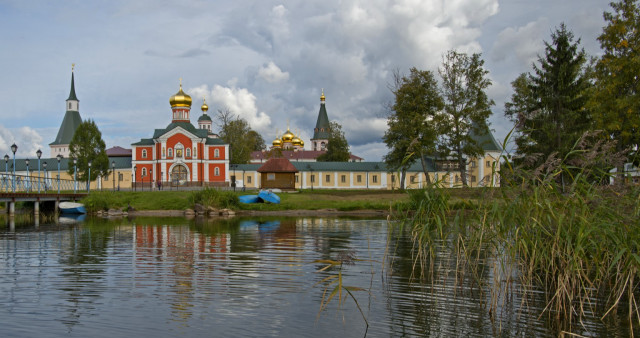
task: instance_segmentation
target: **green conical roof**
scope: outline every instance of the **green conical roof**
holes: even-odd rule
[[[314,130],[314,134],[312,139],[328,139],[330,134],[329,132],[330,124],[326,110],[324,100],[324,94],[321,101],[321,106],[318,115],[316,126]]]
[[[56,138],[54,142],[50,143],[50,145],[69,144],[76,130],[82,122],[79,111],[66,111],[64,118]]]
[[[79,101],[77,98],[75,91],[74,80],[74,74],[72,71],[71,88],[69,98],[68,97],[67,101],[72,100]]]

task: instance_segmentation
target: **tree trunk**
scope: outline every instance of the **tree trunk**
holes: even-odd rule
[[[402,168],[400,180],[400,189],[403,190],[405,189],[405,184],[406,172],[406,168]]]
[[[426,178],[426,182],[429,187],[431,187],[432,183],[429,174],[424,156],[421,153],[421,162],[423,170],[424,173]]]

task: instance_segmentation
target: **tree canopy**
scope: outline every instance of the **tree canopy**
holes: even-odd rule
[[[637,148],[640,143],[640,77],[640,10],[637,0],[620,0],[622,1],[611,3],[614,12],[604,12],[604,18],[607,23],[598,39],[603,52],[595,67],[595,89],[591,102],[595,113],[594,118],[596,128],[604,130],[609,138],[616,140],[618,150]],[[637,162],[637,154],[629,153],[629,159],[635,156]]]
[[[318,156],[316,160],[320,162],[348,162],[350,158],[349,146],[343,131],[341,125],[334,121],[330,122],[330,129],[327,147],[327,151],[323,155]]]
[[[441,139],[438,147],[440,155],[444,157],[453,157],[458,164],[463,185],[467,186],[466,168],[467,158],[476,157],[484,154],[482,146],[473,138],[473,134],[483,134],[487,128],[487,120],[491,114],[490,107],[494,104],[493,100],[489,99],[485,91],[492,83],[487,77],[488,71],[483,68],[484,62],[478,53],[470,55],[450,50],[443,58],[443,64],[439,71],[442,81],[442,94],[444,101],[444,114],[441,124]]]
[[[217,123],[220,128],[220,138],[230,146],[230,164],[238,164],[249,163],[251,152],[257,150],[262,150],[266,148],[263,138],[256,132],[252,130],[246,120],[236,115],[227,109],[218,110]]]
[[[586,108],[590,86],[586,72],[586,58],[584,50],[579,49],[580,38],[574,42],[573,34],[562,24],[552,35],[551,43],[545,42],[545,55],[538,58],[538,64],[533,66],[533,73],[521,74],[512,84],[514,91],[510,102],[505,103],[505,115],[514,122],[517,134],[515,138],[519,154],[529,158],[528,167],[536,167],[545,161],[550,154],[557,153],[561,159],[569,152],[577,141],[591,126],[591,115]]]
[[[383,137],[384,141],[390,149],[389,153],[384,156],[384,160],[391,169],[404,171],[419,158],[423,161],[425,156],[436,153],[436,143],[441,132],[439,128],[440,118],[444,103],[439,93],[438,84],[432,72],[411,68],[409,76],[401,76],[395,72],[395,83],[392,91],[395,96],[395,102],[391,108],[393,113],[389,116],[387,122],[388,128]],[[428,180],[426,164],[423,162],[423,170]],[[400,187],[404,188],[404,174],[401,178]]]
[[[77,167],[77,179],[81,181],[87,180],[89,169],[89,161],[91,164],[91,181],[95,180],[98,176],[106,176],[109,172],[109,159],[106,153],[105,143],[102,139],[101,133],[93,120],[86,120],[81,123],[76,130],[69,145],[70,154],[70,158],[77,159],[77,166],[69,166],[68,173],[72,176]]]

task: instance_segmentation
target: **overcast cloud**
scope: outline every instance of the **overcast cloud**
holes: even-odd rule
[[[394,68],[406,74],[411,66],[436,71],[446,51],[452,49],[470,53],[481,52],[494,84],[487,92],[496,101],[490,123],[500,141],[512,127],[503,117],[503,104],[511,95],[510,83],[521,73],[529,71],[555,28],[563,21],[581,39],[587,54],[598,55],[600,51],[596,39],[604,24],[602,12],[609,9],[607,0],[544,0],[538,1],[461,0],[273,1],[207,1],[203,0],[167,1],[14,1],[0,0],[0,27],[3,31],[0,60],[4,66],[0,95],[3,105],[0,115],[0,155],[10,152],[9,147],[15,141],[19,146],[18,157],[33,157],[39,147],[47,154],[64,116],[64,103],[69,94],[71,63],[76,63],[76,89],[83,119],[92,118],[98,125],[108,146],[130,147],[131,143],[151,137],[155,128],[164,128],[171,120],[169,97],[178,91],[180,78],[184,89],[193,99],[191,122],[197,124],[203,97],[208,101],[210,116],[220,109],[228,109],[246,119],[269,143],[288,127],[301,136],[309,149],[323,88],[329,118],[341,124],[354,153],[371,161],[378,161],[387,151],[381,139],[386,127],[386,106],[393,98],[388,88]]]

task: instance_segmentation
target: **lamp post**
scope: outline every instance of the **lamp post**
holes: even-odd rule
[[[63,155],[59,154],[55,157],[57,158],[58,172],[57,178],[58,188],[58,194],[60,194],[60,163]]]
[[[112,161],[112,172],[113,186],[113,190],[115,193],[115,161]]]
[[[134,184],[134,191],[136,191],[136,186],[134,180],[136,178],[137,166],[134,166],[134,174],[132,176],[132,184]]]
[[[8,191],[8,162],[9,158],[8,154],[5,154],[4,158],[5,160],[5,176],[3,182],[5,183],[7,191]]]
[[[18,146],[14,143],[11,146],[11,150],[13,153],[13,169],[12,188],[12,192],[15,192],[15,154],[17,150]]]
[[[155,188],[153,183],[154,179],[153,174],[153,169],[150,169],[150,191],[151,191]]]
[[[25,162],[27,171],[27,175],[26,180],[25,187],[27,191],[27,193],[30,189],[30,181],[29,170],[29,166],[30,160],[28,158],[24,160],[26,161]]]
[[[47,166],[47,162],[46,161],[43,163],[44,173],[44,189],[46,193],[47,189],[47,184],[46,180],[47,176],[47,169],[46,171]]]
[[[36,153],[38,160],[38,193],[40,193],[41,189],[41,183],[40,185],[41,176],[40,159],[41,159],[42,151],[39,149]]]
[[[88,169],[87,186],[87,191],[89,194],[90,190],[91,172],[91,167],[92,163],[90,160],[88,163]]]
[[[77,158],[75,158],[73,159],[74,167],[74,194],[76,194],[77,188],[76,176],[77,174]]]

